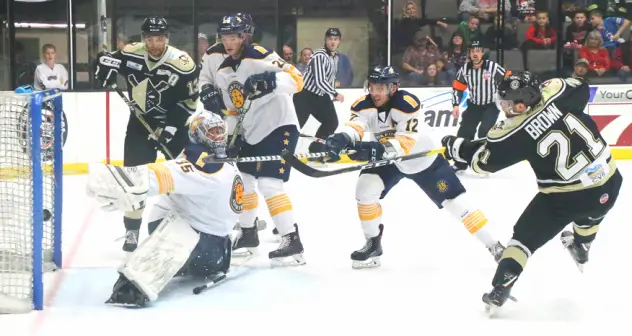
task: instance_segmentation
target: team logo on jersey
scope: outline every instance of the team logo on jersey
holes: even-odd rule
[[[230,206],[232,211],[236,213],[241,213],[243,210],[243,204],[244,186],[242,178],[238,174],[233,181],[231,194],[230,201]]]
[[[510,88],[516,90],[514,89],[518,89],[520,86],[520,84],[518,80],[512,80],[510,83]]]
[[[491,78],[491,72],[487,70],[484,70],[483,75],[484,80],[490,80]]]
[[[437,183],[437,189],[438,191],[443,193],[447,191],[448,189],[448,185],[447,181],[443,180],[439,180]]]
[[[599,199],[600,204],[605,204],[609,199],[609,195],[607,193],[603,193],[605,194],[601,195],[600,200]]]
[[[185,55],[180,55],[182,56],[178,56],[180,57],[178,58],[180,62],[183,66],[187,66],[189,63],[190,62],[189,57],[188,57]]]
[[[250,102],[246,102],[246,98],[244,94],[244,86],[240,82],[234,81],[229,84],[228,89],[232,105],[233,105],[239,114],[245,113],[249,110],[250,106]]]

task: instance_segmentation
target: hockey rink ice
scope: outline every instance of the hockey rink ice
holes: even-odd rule
[[[0,315],[0,336],[42,335],[121,335],[218,335],[241,336],[276,335],[332,335],[337,336],[366,335],[513,335],[632,335],[629,319],[632,314],[632,272],[629,267],[632,226],[628,209],[632,203],[632,162],[620,161],[618,165],[624,177],[624,184],[617,204],[602,224],[584,274],[580,273],[557,237],[534,254],[512,293],[520,302],[508,302],[497,318],[488,319],[480,296],[491,289],[490,284],[496,265],[486,249],[457,222],[436,207],[412,182],[404,180],[382,201],[384,226],[382,268],[353,271],[349,254],[364,244],[354,196],[357,172],[321,179],[310,179],[294,170],[288,189],[304,245],[307,265],[293,268],[270,268],[267,253],[277,246],[271,234],[272,226],[264,201],[260,200],[260,217],[268,221],[268,229],[260,232],[261,243],[259,255],[240,271],[240,275],[200,295],[192,295],[192,289],[200,283],[182,279],[172,282],[156,303],[146,309],[126,309],[105,305],[117,276],[116,269],[124,257],[119,239],[124,233],[122,213],[102,213],[85,194],[86,176],[67,176],[64,180],[64,270],[46,276],[46,310],[25,315]],[[492,232],[505,244],[511,236],[513,224],[537,190],[533,173],[525,162],[485,179],[467,174],[462,177],[471,201],[478,203],[489,219]],[[148,233],[143,223],[141,239]]]

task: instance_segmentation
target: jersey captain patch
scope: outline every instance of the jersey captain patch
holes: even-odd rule
[[[231,100],[232,105],[234,106],[238,113],[242,114],[247,112],[250,107],[250,102],[247,103],[244,94],[244,85],[237,81],[234,81],[229,84],[228,88],[228,92]]]

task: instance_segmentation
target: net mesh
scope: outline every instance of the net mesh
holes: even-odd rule
[[[31,153],[31,119],[29,109],[29,101],[32,95],[17,95],[3,92],[0,96],[0,313],[28,310],[32,309],[34,276],[42,276],[33,273],[33,249],[34,225],[42,225],[42,223],[34,223],[33,212],[33,192],[36,187],[43,187],[43,234],[42,239],[43,261],[43,269],[47,271],[54,270],[53,256],[54,240],[53,242],[54,196],[55,181],[53,148],[54,138],[54,114],[52,109],[42,108],[41,131],[41,163],[43,184],[39,186],[34,184],[33,171],[33,159]]]

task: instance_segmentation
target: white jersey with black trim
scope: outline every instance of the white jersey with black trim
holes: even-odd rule
[[[296,67],[283,61],[274,51],[269,51],[258,45],[244,46],[240,59],[227,57],[218,70],[215,78],[217,87],[221,90],[226,108],[232,112],[227,120],[229,135],[236,123],[237,115],[245,113],[240,132],[244,137],[245,141],[250,144],[257,144],[277,128],[286,125],[299,125],[295,110],[292,95],[302,90],[303,86],[303,77]],[[244,93],[244,84],[251,75],[260,74],[266,72],[276,72],[276,87],[273,92],[254,100],[247,99]]]
[[[433,131],[424,121],[421,111],[422,105],[416,96],[404,90],[398,90],[385,106],[376,107],[369,94],[355,101],[351,108],[351,118],[340,131],[349,135],[353,141],[362,141],[365,132],[371,133],[380,143],[390,142],[397,152],[397,157],[432,150],[440,147],[434,139]],[[412,174],[420,172],[428,168],[434,161],[437,154],[402,162],[396,163],[397,169],[406,174]]]
[[[230,234],[242,210],[243,183],[241,175],[237,168],[230,164],[204,164],[201,160],[207,155],[204,151],[185,151],[180,158],[160,163],[148,164],[150,184],[148,196],[160,195],[150,214],[149,220],[152,221],[164,218],[170,212],[176,212],[198,231],[218,236],[226,236]]]

